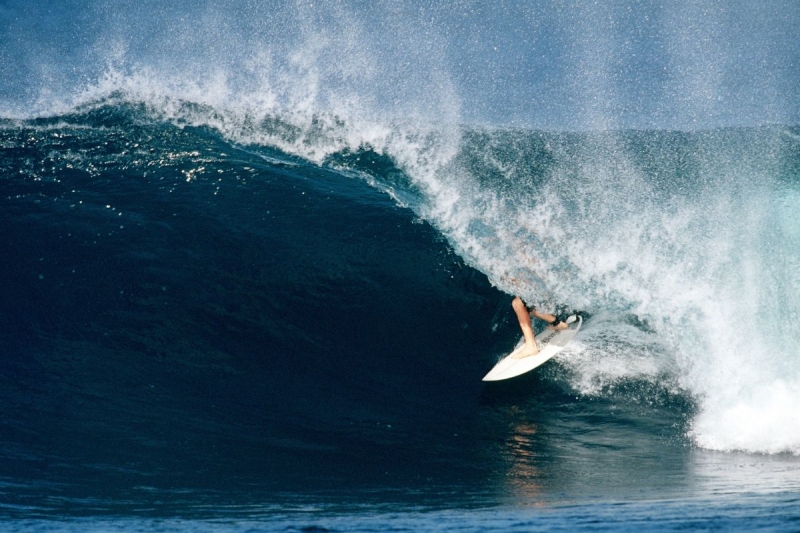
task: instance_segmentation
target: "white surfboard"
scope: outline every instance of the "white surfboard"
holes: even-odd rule
[[[483,381],[495,381],[504,380],[524,374],[540,366],[562,350],[577,333],[582,325],[582,317],[575,315],[567,318],[568,328],[558,331],[546,329],[535,337],[539,350],[539,354],[523,357],[519,356],[525,345],[524,338],[520,340],[513,352],[498,362],[483,379]]]

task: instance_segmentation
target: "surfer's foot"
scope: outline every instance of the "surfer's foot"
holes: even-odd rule
[[[527,345],[525,347],[517,356],[519,359],[531,356],[537,355],[539,352],[538,346],[534,345],[533,346]]]
[[[558,318],[555,319],[555,320],[548,325],[548,329],[557,331],[566,329],[570,326],[567,322],[563,321]]]

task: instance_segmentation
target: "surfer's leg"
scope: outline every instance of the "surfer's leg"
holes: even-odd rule
[[[535,317],[547,323],[548,323],[548,329],[559,330],[568,329],[568,324],[563,321],[559,319],[554,315],[549,313],[542,313],[534,309],[533,313]]]
[[[532,329],[530,316],[529,312],[521,298],[515,297],[511,304],[515,312],[526,343],[526,349],[520,356],[522,357],[530,355],[535,355],[539,351],[535,341],[534,334]]]
[[[549,324],[548,328],[556,330],[562,330],[568,328],[568,324],[562,321],[558,320],[556,316],[548,313],[542,313],[535,309],[532,312],[533,316],[548,323]]]

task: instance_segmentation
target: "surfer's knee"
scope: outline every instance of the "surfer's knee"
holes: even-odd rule
[[[526,308],[525,304],[521,298],[517,296],[513,299],[512,304],[512,308],[517,312],[525,312]]]

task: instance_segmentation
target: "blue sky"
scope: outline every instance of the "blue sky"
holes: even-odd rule
[[[256,49],[266,46],[289,54],[312,35],[326,34],[333,47],[317,59],[323,71],[338,62],[336,83],[364,84],[365,99],[385,96],[382,106],[390,107],[402,99],[423,99],[433,77],[449,79],[459,100],[463,121],[550,129],[689,128],[800,122],[800,5],[796,0],[740,1],[501,1],[483,2],[364,1],[290,2],[229,1],[179,2],[76,0],[53,2],[10,0],[0,3],[0,102],[22,107],[43,96],[77,91],[107,69],[113,47],[117,62],[152,66],[155,73],[185,71],[187,78],[204,72],[192,64],[210,63],[232,69],[247,62]],[[358,62],[358,47],[375,73],[342,81]]]

